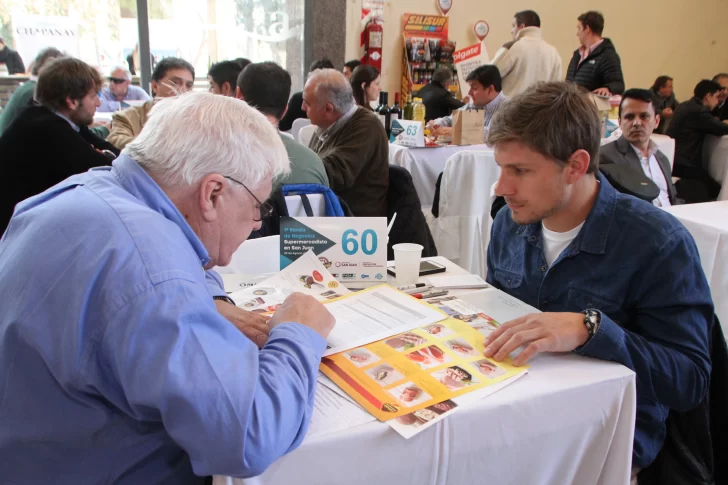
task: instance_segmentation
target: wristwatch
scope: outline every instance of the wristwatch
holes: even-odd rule
[[[233,305],[234,306],[235,306],[235,302],[229,296],[223,295],[219,295],[217,296],[213,296],[213,300],[219,300],[224,301]]]
[[[601,314],[598,310],[592,309],[587,309],[582,312],[584,315],[584,324],[588,332],[589,336],[585,344],[597,333],[600,324],[601,318]]]

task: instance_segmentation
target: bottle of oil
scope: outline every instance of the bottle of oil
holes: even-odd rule
[[[425,105],[422,102],[422,98],[415,98],[413,105],[413,120],[421,122],[423,126],[423,130],[425,125],[426,111]]]
[[[404,119],[407,120],[413,120],[413,110],[412,97],[411,93],[407,95],[407,100],[405,104],[403,109],[404,115]]]

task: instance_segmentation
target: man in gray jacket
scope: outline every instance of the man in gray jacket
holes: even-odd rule
[[[665,155],[659,151],[657,145],[650,138],[654,130],[659,124],[660,117],[656,114],[653,102],[653,96],[649,90],[641,89],[629,89],[623,95],[619,110],[619,119],[622,136],[618,139],[600,148],[600,165],[611,164],[632,164],[641,168],[647,177],[654,181],[660,190],[660,195],[652,201],[655,206],[664,207],[676,204],[676,193],[671,174],[671,164]]]

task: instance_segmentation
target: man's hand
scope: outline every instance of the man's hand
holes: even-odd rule
[[[264,346],[268,339],[270,329],[267,323],[269,319],[268,316],[243,310],[225,301],[218,300],[214,300],[216,306],[219,313],[228,320],[247,337],[260,348]]]
[[[601,96],[611,97],[611,93],[608,88],[604,87],[596,89],[592,92],[595,94]]]
[[[448,136],[452,136],[453,131],[452,127],[445,127],[437,126],[432,129],[432,135],[438,136],[438,137],[442,136],[446,137]]]
[[[310,328],[326,339],[335,325],[335,319],[325,307],[313,297],[299,293],[293,293],[279,306],[269,322],[270,328],[273,328],[279,324],[286,322],[295,322],[301,324]]]
[[[524,364],[537,353],[544,352],[569,352],[584,344],[590,336],[584,323],[584,315],[580,313],[534,313],[505,323],[494,331],[484,340],[485,349],[484,356],[493,358],[497,361],[503,360],[512,352],[522,345],[526,347],[513,361],[514,365],[519,366]]]
[[[660,114],[662,118],[663,117],[667,118],[672,116],[673,114],[673,109],[671,108],[664,108]]]

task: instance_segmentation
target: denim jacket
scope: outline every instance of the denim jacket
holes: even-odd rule
[[[665,422],[669,409],[685,411],[695,407],[704,399],[709,383],[710,364],[708,336],[714,310],[709,287],[702,269],[694,240],[683,225],[672,216],[648,203],[617,192],[600,173],[598,198],[579,233],[549,269],[544,254],[540,223],[519,226],[512,220],[510,209],[506,206],[496,215],[488,255],[488,283],[545,312],[580,312],[589,308],[601,311],[601,323],[596,334],[576,352],[582,355],[623,364],[637,373],[637,412],[632,466],[643,468],[652,462],[662,446],[665,435]]]

